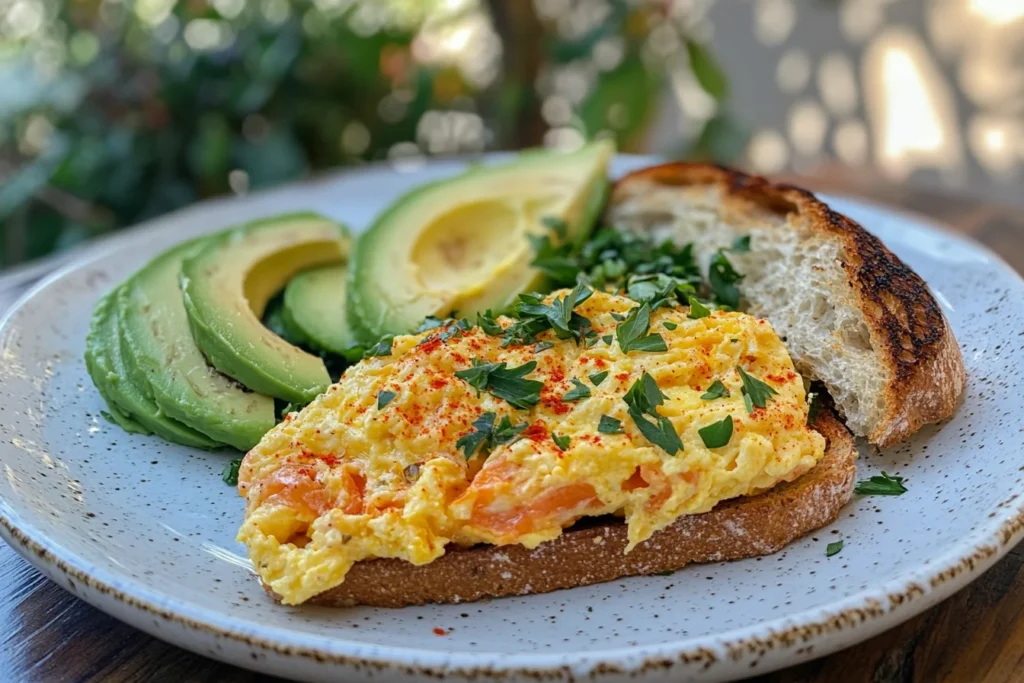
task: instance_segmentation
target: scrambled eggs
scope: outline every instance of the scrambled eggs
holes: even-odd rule
[[[759,492],[802,475],[824,456],[825,439],[805,425],[808,411],[803,383],[780,339],[766,321],[739,313],[717,311],[699,319],[689,319],[685,307],[652,312],[649,331],[662,334],[668,350],[623,352],[615,340],[608,337],[636,302],[597,291],[576,309],[602,338],[588,348],[547,331],[538,335],[542,350],[534,345],[502,347],[499,340],[479,327],[451,336],[434,331],[395,338],[391,355],[367,359],[348,369],[337,384],[298,414],[290,415],[247,454],[240,469],[239,492],[248,499],[246,517],[239,534],[263,580],[289,604],[297,604],[341,583],[354,562],[375,557],[398,557],[420,565],[442,556],[448,543],[539,544],[554,538],[581,516],[619,513],[628,525],[630,549],[682,515],[706,512],[723,500]],[[525,379],[543,381],[538,404],[522,410],[454,375],[476,360],[516,367],[535,360],[537,364]],[[669,420],[684,448],[672,455],[650,442],[639,430],[623,396],[646,371],[666,398],[656,411]],[[474,431],[474,422],[490,411],[520,428],[514,439],[467,458],[458,441]],[[745,404],[739,367],[776,391],[764,408]],[[731,416],[733,431],[725,445],[710,449],[697,431]],[[586,387],[590,396],[565,401],[577,382]],[[716,379],[728,390],[715,398],[706,398]],[[498,322],[505,329],[515,321],[501,317]]]

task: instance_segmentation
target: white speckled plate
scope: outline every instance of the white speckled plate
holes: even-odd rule
[[[928,224],[872,205],[837,198],[832,204],[878,235],[927,280],[946,312],[964,351],[969,378],[966,401],[951,423],[925,430],[907,445],[880,454],[862,449],[861,476],[886,470],[909,478],[909,493],[901,497],[854,499],[836,523],[767,558],[686,568],[670,576],[631,579],[550,594],[462,605],[387,609],[286,608],[273,605],[253,578],[242,547],[233,540],[244,505],[219,476],[229,454],[206,453],[124,433],[100,418],[101,402],[86,374],[81,354],[94,301],[157,252],[190,236],[264,215],[299,209],[318,210],[361,229],[394,197],[411,185],[457,171],[457,163],[438,163],[403,174],[381,167],[244,198],[207,203],[164,217],[94,250],[35,289],[8,315],[0,333],[0,535],[61,586],[111,614],[165,640],[216,658],[265,672],[309,680],[404,679],[442,675],[454,680],[540,677],[620,680],[641,674],[652,680],[723,680],[793,664],[861,641],[929,607],[979,575],[1019,539],[1024,525],[1023,466],[1024,404],[1019,390],[1024,328],[1024,287],[1020,278],[989,251]],[[645,159],[621,157],[614,164],[617,173],[647,164]],[[842,537],[842,553],[826,559],[824,546]]]

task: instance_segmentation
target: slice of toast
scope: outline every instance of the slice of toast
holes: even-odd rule
[[[623,577],[671,572],[691,563],[723,561],[774,553],[794,540],[834,520],[853,493],[856,469],[856,451],[852,437],[829,409],[822,409],[813,427],[828,439],[823,461],[794,482],[782,484],[760,495],[726,501],[707,513],[684,516],[626,554],[627,527],[623,520],[600,518],[567,530],[558,538],[529,550],[520,545],[498,546],[450,547],[444,556],[420,567],[399,559],[378,559],[361,562],[352,567],[343,583],[314,597],[308,604],[331,606],[363,605],[397,607],[430,603],[456,603],[503,596],[532,594],[610,581]]]
[[[703,272],[720,249],[728,249],[737,237],[751,235],[750,252],[726,251],[727,258],[745,278],[739,285],[748,311],[773,323],[803,377],[823,381],[850,430],[882,447],[904,440],[924,425],[948,418],[956,408],[966,383],[961,351],[937,302],[921,278],[860,225],[835,212],[808,191],[730,170],[702,164],[672,163],[635,171],[614,184],[605,220],[614,227],[684,244],[692,242]]]

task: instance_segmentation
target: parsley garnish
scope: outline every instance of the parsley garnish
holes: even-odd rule
[[[422,321],[415,331],[417,334],[441,327],[446,324],[445,320],[433,315],[429,315]]]
[[[667,329],[671,331],[677,329],[678,325],[676,323],[668,321],[664,321],[663,326]]]
[[[663,273],[657,273],[648,275],[633,275],[628,278],[626,289],[627,296],[641,303],[647,303],[655,310],[662,306],[670,305],[680,297],[684,297],[696,292],[695,287],[690,283]]]
[[[496,320],[494,315],[490,309],[488,310],[482,313],[477,312],[477,323],[485,333],[492,336],[496,336],[501,334],[505,331]]]
[[[495,426],[496,414],[492,412],[487,412],[480,415],[472,424],[473,430],[456,441],[456,447],[463,450],[466,459],[471,458],[477,450],[483,447],[487,451],[495,446],[507,444],[516,440],[521,432],[527,427],[526,422],[513,426],[510,419],[506,414]]]
[[[734,426],[732,416],[730,415],[725,418],[717,422],[711,424],[698,430],[698,433],[707,448],[719,448],[728,444],[733,433]]]
[[[700,398],[704,400],[712,400],[730,396],[730,392],[720,380],[715,380],[701,396]]]
[[[598,430],[599,433],[608,434],[617,434],[622,433],[623,430],[621,421],[608,415],[602,415],[599,421]]]
[[[559,435],[552,432],[551,436],[553,441],[559,449],[564,452],[564,451],[568,450],[570,443],[570,437],[567,435]]]
[[[601,339],[605,344],[610,345],[611,345],[614,339],[613,335],[609,334],[601,337]]]
[[[570,381],[573,383],[574,387],[564,394],[561,400],[564,402],[571,402],[580,400],[591,396],[591,392],[589,388],[577,379],[574,378]]]
[[[621,349],[625,354],[632,350],[645,351],[667,351],[667,346],[664,339],[660,333],[648,334],[650,322],[650,309],[647,303],[631,310],[629,316],[620,324],[616,327],[615,335]]]
[[[377,406],[378,410],[381,410],[389,404],[398,395],[394,392],[386,390],[383,390],[379,392],[377,399]]]
[[[577,258],[572,254],[573,246],[570,242],[556,247],[549,235],[527,235],[535,252],[531,265],[541,271],[557,285],[563,285],[576,281],[577,275],[580,271],[580,264]]]
[[[826,548],[826,557],[831,557],[839,553],[843,549],[844,545],[844,540],[841,540],[828,544]]]
[[[222,474],[222,478],[225,483],[232,486],[238,486],[238,479],[239,469],[243,459],[239,457],[231,460],[225,467]]]
[[[822,400],[820,395],[816,392],[809,392],[806,397],[806,400],[808,404],[808,413],[806,422],[809,426],[814,423],[820,411]]]
[[[708,277],[711,290],[716,303],[735,309],[739,307],[741,294],[737,284],[744,279],[733,267],[722,251],[719,251],[710,264]]]
[[[601,371],[599,372],[593,373],[588,376],[591,382],[594,386],[598,386],[605,380],[609,373],[608,371]]]
[[[565,240],[568,235],[568,229],[569,227],[565,220],[557,216],[549,215],[541,217],[541,223],[546,227],[553,231],[560,239]]]
[[[455,376],[460,378],[479,390],[486,390],[517,408],[525,409],[537,404],[540,400],[540,391],[543,386],[541,381],[523,379],[537,367],[537,361],[531,361],[515,368],[509,368],[506,363],[482,363],[477,359],[473,359],[473,367],[454,372]]]
[[[593,290],[580,282],[569,294],[557,298],[550,304],[545,304],[541,294],[523,294],[516,305],[514,313],[520,320],[506,330],[502,345],[507,346],[514,343],[523,344],[530,342],[541,332],[551,328],[559,339],[574,339],[579,345],[591,334],[592,326],[588,319],[574,312],[574,309],[592,296]]]
[[[665,397],[658,387],[654,379],[645,371],[642,376],[631,387],[624,397],[630,416],[643,436],[650,442],[666,451],[670,456],[683,449],[683,445],[670,420],[657,412],[657,407],[663,404]],[[651,416],[655,421],[650,421],[645,415]]]
[[[373,346],[367,349],[364,354],[364,358],[380,356],[387,356],[392,354],[393,350],[393,343],[394,339],[393,335],[385,335]]]
[[[898,476],[889,476],[884,470],[880,476],[876,475],[867,480],[858,481],[853,492],[859,495],[888,495],[892,496],[901,495],[908,491],[904,484],[905,478]]]
[[[698,319],[710,316],[711,311],[693,296],[689,296],[689,307],[688,318],[693,319]]]
[[[736,253],[745,253],[750,251],[751,247],[751,235],[748,234],[737,237],[733,242],[729,250]]]
[[[744,401],[747,407],[749,413],[753,413],[754,407],[761,408],[766,408],[768,400],[774,395],[779,393],[764,382],[746,373],[741,367],[737,366],[737,370],[741,378],[743,385],[742,391],[744,396]]]
[[[534,353],[539,353],[545,350],[552,348],[554,345],[554,343],[549,341],[543,341],[536,344],[533,349]]]

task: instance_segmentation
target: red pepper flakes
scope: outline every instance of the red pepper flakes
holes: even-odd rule
[[[778,375],[769,374],[764,376],[766,379],[776,383],[784,383],[791,380],[795,378],[795,373],[790,372],[785,375],[780,374]]]
[[[464,364],[468,363],[468,359],[464,355],[457,353],[452,353],[452,360],[460,364]]]
[[[606,367],[607,364],[604,359],[595,356],[594,361],[594,366],[600,369]]]
[[[449,632],[442,628],[438,627],[434,627],[432,631],[433,631],[434,635],[439,636],[444,636],[448,634],[448,633]]]
[[[548,379],[553,382],[557,383],[565,380],[565,371],[561,368],[556,368],[548,374]]]
[[[430,380],[430,385],[433,389],[438,390],[443,388],[449,384],[449,380],[443,375],[439,375]]]
[[[541,421],[535,421],[522,432],[522,436],[536,442],[544,440],[548,435],[546,427]]]
[[[630,378],[630,374],[627,372],[623,372],[615,375],[615,378],[620,381],[626,381]]]
[[[325,464],[330,467],[334,467],[338,465],[340,461],[338,457],[332,454],[327,454],[318,456],[318,459]]]

